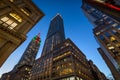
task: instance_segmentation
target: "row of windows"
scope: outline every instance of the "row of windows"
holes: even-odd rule
[[[120,42],[118,42],[118,41],[114,36],[110,36],[112,35],[108,33],[103,36],[103,35],[98,36],[100,37],[100,38],[104,43],[107,47],[115,56],[120,55],[119,48],[120,50]],[[104,37],[105,35],[109,40],[109,41]],[[118,36],[117,35],[117,37],[118,37]]]
[[[18,15],[15,13],[10,13],[9,15],[19,22],[22,22],[22,18]]]
[[[52,62],[52,58],[48,58],[46,59],[41,60],[43,59],[40,60],[42,61],[39,61],[34,64],[34,69],[33,67],[32,72],[33,74],[43,72],[46,70],[49,70],[51,68]]]
[[[13,29],[18,26],[22,21],[23,23],[23,18],[20,16],[15,12],[10,12],[8,15],[0,18],[0,24],[4,26],[5,27],[10,28],[8,29]],[[23,7],[19,9],[24,13],[24,14],[28,16],[32,13],[30,9],[29,9],[27,5],[23,6],[21,6]],[[17,4],[16,2],[19,2],[19,0],[8,0],[13,3],[15,2]],[[1,3],[1,5],[2,5],[2,4]]]
[[[67,78],[59,79],[62,80],[84,80],[82,78],[76,77],[77,78],[75,79],[75,77],[69,77]]]
[[[63,54],[58,56],[54,58],[53,57],[53,61],[60,59],[70,54],[72,52],[68,51],[70,52],[63,53]]]
[[[20,10],[25,14],[28,16],[31,15],[26,11],[24,10],[26,9],[21,8]]]
[[[50,75],[46,75],[40,74],[41,75],[36,76],[38,75],[33,75],[33,78],[32,76],[30,80],[49,80],[50,79]]]
[[[57,77],[63,76],[73,73],[73,69],[71,68],[64,68],[66,69],[59,70],[55,72],[52,73],[52,78]]]
[[[67,62],[71,62],[71,57],[69,56],[65,56],[67,57],[62,58],[59,60],[53,62],[53,64],[54,66],[63,64]]]
[[[116,36],[116,34],[117,32],[115,30],[111,30],[111,33],[106,32],[104,34],[101,35],[99,35],[99,37],[101,40],[104,40],[106,36],[108,39],[110,39],[110,41],[112,41],[112,42],[116,40],[115,37],[112,36],[112,34]],[[111,33],[113,33],[111,34]],[[104,35],[104,36],[103,35]]]
[[[18,24],[14,21],[6,16],[0,19],[0,24],[4,26],[10,28],[8,29],[12,29],[15,28]]]
[[[86,66],[88,66],[86,61],[88,61],[84,58],[80,57],[73,53],[72,53],[74,56],[75,57],[74,60],[79,62],[80,63],[81,63]]]
[[[20,8],[21,11],[28,16],[31,14],[31,10],[26,6],[22,7],[24,8]],[[24,3],[22,1],[18,0],[8,0],[13,3],[15,2],[19,2]]]
[[[59,65],[55,65],[57,66],[53,67],[53,71],[56,72],[59,70],[61,70],[65,68],[72,67],[72,63],[68,62],[70,63],[66,63]]]
[[[105,28],[100,30],[99,32],[96,32],[96,35],[98,35],[106,30],[110,29],[110,27],[113,27],[117,29],[118,30],[120,30],[120,25],[119,25],[116,23],[113,24],[109,26],[104,26]],[[114,33],[118,31],[112,30],[111,32],[113,33],[114,31]]]

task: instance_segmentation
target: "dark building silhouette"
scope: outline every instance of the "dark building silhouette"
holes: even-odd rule
[[[13,51],[23,43],[26,39],[27,38],[26,35],[34,26],[44,15],[42,11],[31,1],[33,0],[0,0],[0,68],[2,65]]]
[[[120,22],[116,21],[115,18],[110,17],[112,16],[107,15],[99,10],[95,8],[97,7],[93,6],[91,5],[93,4],[89,4],[89,1],[91,0],[88,0],[88,3],[87,0],[83,0],[82,8],[85,15],[93,25],[94,26],[93,31],[95,38],[99,44],[101,49],[102,49],[103,52],[105,57],[103,58],[110,69],[113,76],[114,76],[115,80],[119,80],[120,71],[119,72],[120,68]],[[102,57],[104,56],[102,55],[101,55]],[[107,61],[106,59],[107,57]]]
[[[3,80],[29,80],[30,79],[31,69],[35,60],[37,53],[39,49],[41,40],[39,34],[33,38],[26,49],[21,58],[17,65],[15,66],[13,70],[8,73],[3,74],[2,78],[0,79]]]
[[[96,80],[107,80],[104,74],[101,72],[100,71],[94,63],[93,65],[93,61],[89,60],[89,64],[91,69],[91,71]]]
[[[91,67],[92,65],[93,67],[93,63],[91,64],[89,64],[89,62],[86,57],[78,47],[69,39],[65,39],[64,31],[63,20],[61,16],[62,15],[57,14],[51,21],[49,30],[48,31],[44,46],[43,51],[41,57],[36,60],[33,67],[32,66],[31,76],[31,80],[106,80],[106,77],[102,75],[100,75],[98,76],[102,78],[99,78],[94,76],[93,72],[100,73],[101,73],[95,65],[95,67],[98,71],[93,70]]]

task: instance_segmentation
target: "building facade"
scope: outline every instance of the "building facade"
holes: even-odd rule
[[[105,54],[103,50],[100,48],[98,48],[98,50],[100,54],[108,66],[111,71],[112,74],[115,79],[118,80],[119,78],[119,74],[115,67],[109,59]]]
[[[120,21],[120,0],[84,0],[84,2],[85,2],[92,6],[93,7],[94,7],[104,13],[110,16],[118,21]]]
[[[120,66],[120,22],[117,21],[111,17],[103,13],[99,10],[92,6],[90,4],[83,0],[83,3],[82,8],[85,15],[90,21],[93,25],[94,27],[93,31],[95,38],[99,44],[101,49],[102,49],[104,53],[109,60],[109,61],[115,66],[110,68],[111,64],[108,64],[109,63],[108,60],[106,60],[103,58],[107,64],[110,69],[113,75],[116,80],[119,80],[119,76],[116,77],[114,74],[116,74],[120,75],[120,70],[119,72]],[[114,68],[116,69],[113,69]],[[115,70],[117,71],[114,71]]]
[[[95,64],[94,65],[92,60],[90,60],[88,61],[91,69],[92,74],[96,80],[107,80],[104,74],[101,72],[100,71]]]
[[[37,54],[39,49],[41,40],[39,34],[38,35],[34,37],[31,41],[23,54],[23,55],[18,63],[13,69],[13,70],[8,73],[3,74],[2,78],[0,79],[3,80],[30,80],[31,69],[35,60]]]
[[[29,32],[33,27],[43,16],[44,15],[42,11],[30,0],[1,0],[0,3],[0,68],[2,65],[9,56],[22,42],[26,40],[26,36],[27,32]]]
[[[74,43],[69,39],[65,39],[64,31],[63,20],[62,18],[58,13],[52,20],[50,24],[50,27],[48,31],[47,38],[46,38],[43,50],[41,57],[36,60],[31,71],[31,80],[106,80],[106,78],[105,76],[101,76],[101,78],[94,77],[94,74],[91,72],[95,72],[94,71],[90,66],[89,62],[86,57]],[[98,72],[95,73],[100,73],[99,69]],[[93,65],[92,63],[91,66]]]

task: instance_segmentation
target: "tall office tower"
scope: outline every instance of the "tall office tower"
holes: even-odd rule
[[[93,7],[94,7],[104,13],[110,16],[118,21],[120,21],[120,0],[84,0],[84,2],[85,2],[92,6]]]
[[[0,0],[0,68],[2,65],[9,56],[16,48],[26,40],[26,35],[33,27],[43,16],[44,15],[42,11],[31,1],[33,0]]]
[[[120,70],[119,72],[120,66],[120,23],[114,19],[107,15],[103,13],[99,10],[98,10],[94,7],[89,4],[84,0],[83,1],[83,3],[82,8],[85,15],[87,16],[90,21],[94,26],[93,32],[95,37],[101,48],[104,52],[104,53],[109,60],[114,66],[115,67],[111,67],[111,66],[112,65],[108,64],[108,60],[105,60],[105,61],[110,69],[114,77],[117,80],[119,80],[119,76],[114,75],[115,74],[116,74],[120,75]],[[113,69],[114,68],[116,69]],[[115,70],[117,71],[114,71]]]
[[[2,80],[7,80],[5,79],[12,80],[29,80],[30,75],[31,73],[30,72],[33,65],[33,63],[35,60],[37,53],[38,52],[41,40],[39,34],[33,38],[26,49],[23,55],[18,63],[11,72],[8,73],[3,75],[3,76]]]
[[[99,78],[94,77],[92,72],[94,72],[85,56],[73,42],[69,39],[65,39],[63,23],[63,19],[62,18],[58,13],[52,20],[50,24],[50,27],[48,31],[47,36],[43,50],[41,57],[35,61],[34,65],[31,72],[31,80],[104,80],[103,76],[102,75],[102,79],[97,79]],[[47,50],[49,51],[46,51]]]
[[[58,44],[64,41],[65,39],[64,29],[63,24],[63,20],[59,14],[55,16],[56,17],[52,19],[50,25],[48,32],[47,37],[45,41],[44,47],[42,52],[42,56],[43,56],[53,50],[53,47]]]

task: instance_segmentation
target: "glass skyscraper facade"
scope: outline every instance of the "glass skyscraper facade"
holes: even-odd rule
[[[113,18],[107,15],[101,11],[97,9],[85,1],[83,0],[82,8],[85,15],[93,25],[94,26],[93,31],[95,38],[99,44],[101,49],[103,50],[105,56],[108,58],[107,61],[105,59],[106,64],[109,60],[112,64],[116,68],[118,75],[120,71],[119,72],[120,68],[120,22],[119,22]],[[113,72],[111,68],[110,67],[110,65],[107,66],[109,67],[111,71],[112,72]]]
[[[108,15],[108,16],[112,16],[110,17],[117,19],[115,20],[120,21],[120,0],[84,0],[84,2],[85,2],[93,7],[94,7],[98,10],[99,10],[104,13]]]
[[[42,55],[43,56],[53,50],[53,47],[58,44],[65,40],[65,37],[63,24],[63,20],[61,16],[62,15],[57,14],[59,15],[56,16],[51,20],[49,29],[45,42],[43,50]]]

